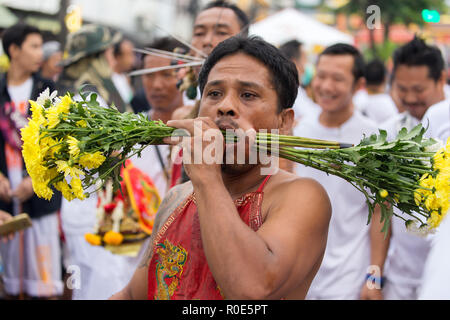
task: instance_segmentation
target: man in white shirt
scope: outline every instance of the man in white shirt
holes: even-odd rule
[[[317,170],[299,165],[296,169],[296,173],[301,176],[314,178],[322,184],[329,195],[332,206],[332,216],[329,229],[327,245],[321,267],[311,285],[306,299],[359,299],[361,294],[361,288],[365,286],[366,274],[370,265],[378,265],[381,258],[372,254],[373,248],[379,246],[386,250],[384,236],[380,231],[383,226],[379,223],[380,215],[378,208],[373,216],[371,225],[367,227],[367,220],[369,212],[364,195],[346,181],[340,178],[332,176]],[[301,121],[294,130],[294,135],[320,139],[333,140],[356,144],[360,141],[364,134],[368,135],[376,131],[376,124],[355,110],[352,100],[354,94],[364,82],[364,62],[362,56],[355,47],[345,44],[336,44],[325,49],[319,57],[316,68],[316,74],[312,83],[312,88],[318,103],[322,110],[320,114],[311,114]]]
[[[365,70],[366,88],[368,95],[368,97],[365,103],[359,106],[361,113],[365,115],[379,125],[383,122],[397,115],[398,113],[397,109],[390,95],[386,91],[386,69],[382,61],[374,60],[367,64]]]
[[[430,106],[444,99],[443,87],[445,82],[444,62],[439,49],[425,44],[423,40],[416,38],[401,47],[394,52],[393,88],[404,111],[381,125],[388,133],[388,140],[394,139],[401,128],[405,127],[409,130],[421,122]],[[388,255],[385,264],[385,286],[383,290],[383,299],[417,299],[421,284],[424,265],[430,249],[430,241],[408,233],[403,220],[393,217],[391,227],[392,233]],[[394,208],[395,213],[401,216],[404,215],[399,209]]]
[[[427,111],[423,117],[422,122],[424,127],[430,126],[425,134],[429,137],[438,138],[445,143],[450,135],[450,98],[446,99],[431,106]]]

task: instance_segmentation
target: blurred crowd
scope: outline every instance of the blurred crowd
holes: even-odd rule
[[[3,299],[106,299],[123,288],[130,280],[142,257],[145,245],[139,254],[132,257],[115,254],[86,242],[84,235],[91,231],[96,222],[97,196],[70,202],[57,195],[49,202],[38,198],[34,193],[22,160],[18,130],[25,125],[29,114],[29,100],[36,100],[44,89],[57,90],[59,94],[85,92],[96,92],[101,106],[114,105],[122,112],[144,113],[149,119],[166,121],[197,117],[201,97],[195,81],[201,67],[156,69],[177,65],[177,59],[167,53],[179,52],[197,58],[205,58],[221,41],[234,36],[248,37],[248,18],[239,8],[224,1],[214,1],[200,11],[194,22],[192,39],[184,44],[169,35],[155,39],[145,47],[157,50],[137,51],[132,40],[101,25],[87,25],[68,35],[65,48],[56,41],[43,42],[42,32],[34,26],[18,23],[5,30],[1,36],[4,51],[9,59],[9,68],[0,78],[0,125],[1,129],[0,160],[0,225],[21,212],[28,213],[33,223],[32,227],[4,237],[0,245],[0,273]],[[390,69],[380,60],[365,61],[359,49],[349,44],[338,43],[325,48],[314,62],[314,76],[309,77],[306,71],[309,58],[300,41],[292,39],[277,48],[297,67],[300,84],[297,99],[292,107],[295,113],[295,124],[291,131],[292,135],[357,144],[362,138],[383,129],[387,131],[389,139],[393,139],[402,127],[410,129],[421,122],[427,128],[427,135],[445,142],[450,134],[450,88],[444,60],[439,49],[416,37],[393,52]],[[376,211],[371,223],[367,225],[368,206],[363,195],[343,179],[282,159],[281,168],[301,176],[315,179],[325,188],[331,201],[332,212],[325,255],[308,292],[306,299],[450,299],[448,268],[450,264],[450,255],[446,247],[450,235],[449,222],[445,220],[436,234],[423,238],[407,233],[403,220],[394,217],[387,238],[381,233],[380,212]],[[130,160],[153,180],[161,199],[173,187],[189,179],[180,164],[174,162],[168,145],[151,146]],[[141,74],[129,76],[130,71],[147,70]],[[374,288],[368,285],[369,278],[380,285]],[[72,283],[76,274],[80,275],[79,283]]]

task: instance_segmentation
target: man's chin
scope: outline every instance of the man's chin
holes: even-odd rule
[[[233,175],[236,175],[245,173],[249,171],[255,167],[256,166],[258,165],[254,164],[223,164],[222,163],[221,168],[222,173]]]

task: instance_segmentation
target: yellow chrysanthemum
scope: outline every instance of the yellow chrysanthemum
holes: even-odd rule
[[[76,122],[76,125],[79,127],[83,127],[83,128],[87,127],[87,122],[84,120],[80,120]]]
[[[46,116],[48,123],[48,128],[53,128],[59,124],[60,120],[60,114],[58,110],[55,106],[53,106],[48,109],[47,108]]]
[[[65,179],[61,181],[60,181],[55,184],[55,188],[62,193],[63,196],[66,200],[71,201],[76,198],[74,194],[72,192],[66,180]]]
[[[26,144],[32,144],[39,145],[40,129],[39,123],[32,119],[28,123],[25,127],[21,129],[21,137],[22,141]]]
[[[32,179],[32,183],[33,189],[36,194],[37,195],[42,198],[49,200],[52,198],[53,194],[53,193],[52,189],[48,187],[48,181],[41,182],[36,179]]]
[[[80,151],[79,145],[79,141],[75,138],[71,136],[68,136],[67,141],[67,142],[69,146],[69,152],[73,157],[77,157],[79,155]]]
[[[73,102],[69,94],[66,94],[65,96],[61,98],[61,100],[56,106],[57,110],[58,108],[59,113],[69,113],[70,109],[70,107]]]
[[[82,181],[78,178],[73,178],[70,183],[74,196],[81,200],[84,200],[86,197],[84,193],[84,191],[82,187]]]
[[[54,155],[55,154],[59,152],[62,146],[59,142],[48,136],[46,136],[40,140],[40,147],[44,155],[47,156],[53,157]]]
[[[427,221],[427,223],[430,227],[434,229],[434,228],[438,227],[442,220],[443,216],[436,211],[433,211]]]
[[[40,138],[40,128],[38,122],[35,120],[31,119],[25,127],[21,129],[22,141],[23,139],[22,153],[25,163],[28,172],[32,179],[40,179],[41,182],[47,168],[43,166],[42,161],[44,155],[43,151],[40,146],[39,142]]]
[[[414,195],[415,202],[417,205],[421,205],[427,198],[428,196],[432,194],[432,190],[435,185],[435,182],[433,178],[430,174],[426,173],[420,178],[419,183],[420,187],[419,188],[415,190]]]
[[[444,195],[446,195],[447,199],[450,197],[450,172],[440,172],[436,177],[435,182],[435,186],[436,190]]]
[[[43,107],[36,102],[32,100],[29,100],[30,105],[30,109],[32,113],[32,118],[37,124],[41,125],[46,123],[46,120],[43,113],[44,109]]]
[[[81,156],[78,161],[80,165],[89,169],[93,169],[97,168],[104,162],[106,158],[104,157],[100,151],[98,151],[94,153],[86,153]]]
[[[57,169],[59,172],[63,172],[66,177],[69,175],[72,177],[76,178],[80,176],[81,175],[85,175],[83,174],[85,173],[76,166],[70,166],[68,162],[67,161],[59,160],[58,160],[54,162],[57,166]]]
[[[106,244],[113,245],[120,245],[123,241],[123,235],[120,233],[118,233],[113,231],[109,231],[104,235],[103,240]]]
[[[438,198],[436,193],[432,193],[428,195],[425,200],[425,206],[428,210],[432,211],[433,210],[438,210],[440,207],[440,203],[439,198]]]
[[[85,240],[92,245],[97,246],[101,245],[101,237],[98,235],[93,234],[89,233],[85,234]]]

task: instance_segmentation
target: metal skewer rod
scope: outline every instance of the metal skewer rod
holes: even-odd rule
[[[177,40],[202,56],[203,58],[207,58],[207,55],[202,51],[194,47],[186,41],[171,33],[166,30],[158,25],[153,23],[154,26],[162,31],[166,33]]]
[[[176,56],[163,54],[151,51],[149,51],[142,49],[134,49],[135,52],[143,53],[144,54],[159,57],[168,59],[173,60],[181,61],[186,62],[191,62],[196,61],[198,60],[193,60],[182,58]]]
[[[181,68],[186,67],[195,66],[199,66],[203,64],[203,62],[192,62],[183,64],[176,65],[172,65],[161,67],[142,69],[138,70],[128,73],[129,76],[134,76],[152,73],[165,70]]]
[[[204,59],[199,57],[195,57],[190,55],[167,51],[153,48],[144,48],[144,50],[149,50],[147,51],[154,52],[160,54],[164,54],[170,56],[178,57],[194,61],[204,61]]]

